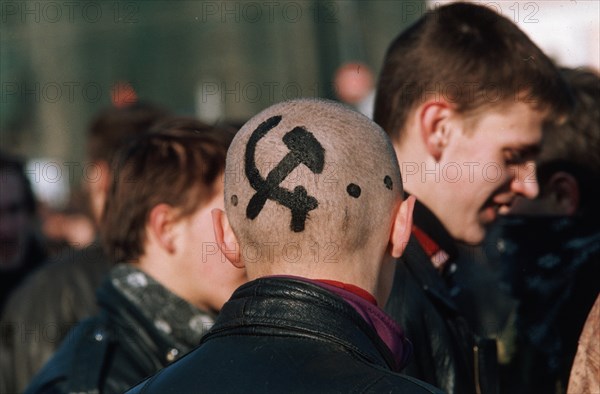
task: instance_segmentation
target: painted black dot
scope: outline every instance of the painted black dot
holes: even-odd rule
[[[237,195],[232,195],[231,198],[231,202],[234,207],[238,205],[238,199]]]
[[[392,190],[393,188],[393,182],[390,176],[386,175],[384,178],[384,183],[387,189]]]
[[[352,197],[357,198],[359,197],[361,193],[361,187],[355,184],[351,183],[347,186],[347,193]]]

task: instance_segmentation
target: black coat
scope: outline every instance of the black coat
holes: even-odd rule
[[[108,278],[99,289],[97,294],[100,313],[81,322],[66,338],[59,349],[26,389],[26,393],[70,393],[74,392],[121,393],[164,367],[189,350],[178,348],[172,339],[158,330],[129,300],[112,285]]]
[[[512,394],[529,393],[564,393],[571,372],[571,368],[578,346],[578,340],[588,315],[600,291],[600,230],[597,219],[594,215],[566,217],[555,216],[533,217],[512,215],[501,219],[498,224],[496,244],[501,245],[498,250],[500,261],[506,272],[506,279],[510,286],[513,294],[519,301],[516,316],[516,350],[508,365],[503,390]]]
[[[12,294],[7,303],[0,322],[1,329],[0,352],[0,393],[20,393],[57,349],[70,330],[81,320],[97,313],[95,291],[112,266],[97,242],[81,250],[67,249],[61,255],[46,263],[28,277],[22,285]]]
[[[413,343],[415,354],[403,372],[408,375],[427,382],[452,394],[485,393],[497,393],[497,376],[496,345],[494,340],[478,338],[461,315],[442,276],[436,271],[429,258],[414,236],[412,236],[402,258],[398,261],[392,291],[385,309],[404,329],[407,338]]]
[[[372,392],[431,393],[440,391],[428,385],[390,370],[395,362],[389,349],[354,308],[338,296],[314,284],[287,278],[261,278],[239,288],[225,305],[213,328],[203,339],[200,347],[130,392],[137,393],[255,392],[262,393],[307,392]]]

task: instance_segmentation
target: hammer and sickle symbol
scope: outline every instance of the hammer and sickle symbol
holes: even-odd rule
[[[255,158],[256,145],[268,132],[279,124],[282,118],[281,116],[274,116],[261,123],[249,138],[245,153],[245,173],[251,185],[256,191],[248,204],[246,211],[246,217],[252,220],[256,218],[269,198],[290,209],[292,217],[290,227],[293,232],[303,232],[308,212],[317,208],[318,202],[316,198],[308,195],[306,189],[302,186],[296,186],[292,192],[278,185],[299,165],[303,164],[310,169],[313,173],[318,174],[323,171],[325,150],[313,134],[302,127],[296,127],[284,135],[282,139],[289,151],[286,155],[269,173],[265,179],[261,175],[256,167]]]

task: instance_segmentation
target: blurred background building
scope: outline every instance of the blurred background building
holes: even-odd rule
[[[156,102],[182,114],[195,114],[208,122],[221,121],[241,123],[264,107],[284,99],[300,97],[334,97],[333,76],[337,67],[346,62],[357,61],[370,67],[376,75],[387,47],[395,36],[429,8],[441,5],[444,1],[370,1],[348,0],[322,1],[315,0],[295,1],[138,1],[3,1],[0,6],[0,148],[29,158],[47,157],[34,168],[63,171],[60,179],[69,178],[69,185],[78,184],[85,173],[85,131],[91,115],[111,103],[111,97],[129,98],[131,86],[139,99]],[[599,68],[599,2],[595,0],[553,1],[481,1],[516,22],[558,61],[569,66],[588,65]],[[45,176],[43,172],[32,176],[55,179],[57,174]]]

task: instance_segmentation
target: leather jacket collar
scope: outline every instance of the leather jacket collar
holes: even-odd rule
[[[361,356],[369,362],[397,371],[398,367],[392,353],[376,332],[361,316],[354,308],[340,297],[315,284],[296,279],[276,277],[267,277],[252,281],[238,288],[224,306],[211,331],[203,337],[202,343],[220,336],[252,334],[278,335],[308,337],[335,342],[352,352]]]
[[[413,221],[415,226],[425,233],[427,237],[437,244],[441,250],[447,254],[448,258],[444,265],[457,258],[459,253],[455,241],[448,231],[435,215],[423,203],[416,199],[413,216]]]

